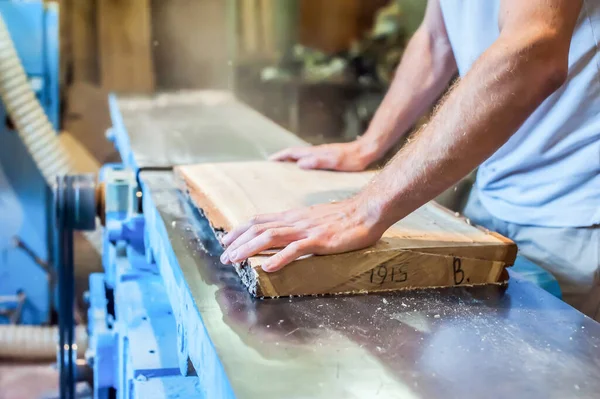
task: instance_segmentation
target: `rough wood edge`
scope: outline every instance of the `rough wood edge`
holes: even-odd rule
[[[213,201],[200,191],[194,189],[190,190],[193,186],[187,176],[181,172],[179,167],[175,167],[175,172],[181,182],[180,190],[184,192],[189,192],[189,195],[197,208],[202,209],[207,218],[215,228],[227,231],[231,230],[235,226],[231,226],[225,217],[217,208],[213,206]],[[491,235],[500,241],[496,244],[489,243],[481,244],[480,247],[490,248],[495,247],[501,247],[503,251],[503,256],[493,259],[486,259],[480,258],[480,260],[500,261],[505,263],[508,266],[512,266],[516,260],[517,252],[517,246],[513,241],[499,234],[477,225],[469,224],[474,227],[487,234]],[[447,247],[441,246],[433,246],[429,248],[421,248],[420,252],[428,252],[434,254],[438,254]],[[453,212],[432,200],[431,204],[447,213],[455,218],[466,220],[466,218],[457,217]],[[460,243],[456,243],[455,248],[462,248],[473,247],[473,244]],[[203,208],[197,204],[206,204]]]
[[[414,259],[411,266],[412,270],[420,265],[424,265],[430,271],[442,266],[438,264],[428,264],[428,261],[452,260],[457,258],[451,255],[425,253],[420,251],[407,249],[408,250],[390,250],[395,256],[374,264],[370,267],[347,277],[348,279],[330,287],[315,288],[324,292],[291,292],[283,294],[276,288],[272,279],[276,274],[263,272],[259,263],[249,268],[254,270],[254,275],[257,280],[255,290],[258,296],[265,297],[299,296],[325,295],[343,293],[352,293],[402,291],[416,289],[442,288],[494,284],[503,279],[508,280],[508,275],[505,271],[507,266],[503,261],[494,261],[465,257],[459,257],[463,261],[469,261],[477,263],[481,267],[486,267],[485,276],[480,277],[477,282],[467,283],[432,285],[405,285],[401,284],[388,288],[375,287],[365,288],[349,289],[345,286],[354,284],[363,277],[384,264],[392,262],[404,254],[411,256],[420,256],[424,259]],[[289,268],[275,273],[284,275]],[[347,256],[352,253],[346,253],[332,256]],[[340,259],[334,260],[330,262],[344,262]],[[292,276],[298,276],[291,271]],[[249,263],[252,265],[252,258]]]
[[[222,238],[231,227],[226,225],[228,223],[220,223],[219,225],[215,225],[207,215],[206,210],[198,206],[193,194],[189,189],[188,181],[184,174],[180,173],[178,167],[174,167],[175,183],[179,190],[191,203],[194,208],[199,212],[201,216],[207,219],[212,230],[221,246]],[[240,278],[242,283],[248,290],[250,294],[256,297],[260,295],[259,290],[258,273],[250,266],[249,262],[245,261],[233,265],[236,272]],[[220,214],[218,211],[214,210],[215,214]]]
[[[460,220],[462,220],[469,225],[476,228],[481,231],[497,239],[501,243],[506,245],[506,255],[504,261],[508,266],[512,266],[515,262],[518,251],[518,248],[515,242],[508,238],[496,232],[479,225],[471,223],[469,219],[464,216],[457,215],[459,212],[454,212],[440,204],[435,201],[431,201],[431,204],[437,208],[447,213]]]
[[[191,182],[184,173],[182,173],[180,167],[175,167],[174,172],[179,190],[184,193],[190,198],[197,209],[202,211],[203,215],[205,215],[214,229],[220,229],[225,231],[229,231],[233,228],[225,218],[223,214],[213,205],[213,201],[200,191],[198,190],[191,190],[192,185]],[[201,207],[197,204],[206,204],[205,206]]]
[[[179,167],[175,167],[174,172],[179,190],[186,195],[193,205],[208,221],[215,235],[220,242],[223,235],[232,228],[219,210],[212,205],[212,201],[200,191],[192,189],[191,181],[181,172]],[[516,245],[509,239],[476,225],[470,225],[479,229],[487,234],[491,234],[507,247],[504,259],[491,260],[468,257],[461,258],[489,262],[491,266],[490,275],[494,276],[490,281],[463,286],[483,286],[493,284],[502,284],[508,282],[508,274],[505,268],[512,265],[516,257]],[[243,283],[251,294],[256,297],[276,298],[282,296],[277,294],[269,278],[261,278],[262,273],[251,266],[251,262],[245,261],[234,265],[235,269]],[[368,291],[373,293],[378,292],[403,291],[417,289],[431,289],[453,287],[450,285],[439,286],[399,287]],[[430,248],[422,248],[418,251],[409,249],[403,251],[426,255],[439,256],[450,256],[446,254],[435,253],[436,250],[443,250],[445,247],[432,247]],[[367,293],[362,291],[341,291],[329,293],[307,294],[312,296]],[[456,217],[452,211],[432,201],[433,205]],[[199,203],[207,204],[209,207],[199,207]],[[482,246],[497,246],[493,244],[486,244]]]

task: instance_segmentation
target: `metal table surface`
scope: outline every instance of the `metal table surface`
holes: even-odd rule
[[[305,142],[255,111],[236,100],[228,93],[220,91],[182,91],[184,92],[158,94],[154,96],[111,96],[109,99],[113,136],[124,163],[136,171],[141,169],[169,168],[175,165],[189,164],[203,162],[221,162],[265,159],[278,150],[291,146],[306,145]]]
[[[142,172],[145,210],[155,209],[155,216],[147,215],[150,240],[171,297],[179,327],[188,347],[187,353],[210,397],[265,398],[423,398],[427,397],[486,398],[521,397],[534,398],[597,397],[600,390],[600,325],[534,285],[513,275],[508,287],[455,288],[353,296],[303,297],[260,300],[250,296],[231,267],[222,265],[218,260],[221,250],[207,223],[179,193],[170,172]]]
[[[208,398],[315,398],[526,397],[560,398],[569,397],[598,397],[600,386],[600,325],[532,284],[513,276],[507,290],[499,287],[461,288],[361,296],[312,297],[266,300],[252,299],[231,267],[219,263],[220,248],[206,222],[178,192],[171,171],[153,172],[148,170],[195,162],[259,159],[280,148],[304,142],[222,93],[189,92],[138,98],[110,98],[114,138],[125,165],[141,173],[147,245],[161,272],[177,324],[180,369],[187,371],[192,363]]]

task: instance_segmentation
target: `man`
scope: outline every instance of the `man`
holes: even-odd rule
[[[297,162],[300,167],[352,171],[362,170],[389,150],[442,93],[457,70],[462,77],[441,103],[431,119],[361,193],[346,201],[256,217],[246,225],[240,226],[224,237],[223,263],[238,262],[269,248],[284,248],[262,266],[267,271],[275,271],[304,254],[329,254],[355,250],[374,244],[387,228],[442,192],[479,165],[477,181],[465,213],[475,221],[510,237],[517,243],[522,253],[554,274],[561,284],[565,300],[592,317],[600,318],[600,284],[598,274],[600,267],[600,56],[600,1],[593,0],[430,0],[423,23],[410,42],[387,95],[364,136],[352,143],[290,149],[275,155],[274,160]]]

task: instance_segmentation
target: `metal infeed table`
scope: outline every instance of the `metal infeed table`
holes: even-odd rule
[[[136,381],[135,386],[172,388],[193,382],[199,398],[427,398],[431,397],[486,398],[522,397],[533,398],[597,397],[600,387],[600,325],[513,272],[508,287],[453,288],[370,295],[283,298],[264,300],[251,298],[233,269],[218,262],[221,249],[207,222],[179,191],[170,166],[185,163],[239,159],[262,159],[267,152],[302,142],[240,104],[230,104],[227,112],[209,112],[223,105],[208,105],[202,95],[183,93],[162,104],[156,99],[134,100],[145,105],[132,114],[133,103],[113,98],[114,137],[126,166],[137,172],[142,198],[146,263],[153,268],[153,283],[163,285],[154,291],[168,298],[172,311],[160,326],[152,322],[150,328],[164,333],[165,323],[172,323],[171,339],[161,335],[162,346],[153,349],[163,358],[176,352],[179,369],[189,377],[174,377],[172,372]],[[176,111],[177,139],[169,139],[167,114],[159,110],[179,101],[186,104],[187,113]],[[210,120],[204,120],[205,132],[195,123],[200,113]],[[237,141],[240,135],[254,141],[252,148]],[[236,108],[251,116],[236,118]]]

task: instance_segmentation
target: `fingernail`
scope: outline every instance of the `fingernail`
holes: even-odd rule
[[[234,251],[232,252],[228,255],[229,259],[233,262],[237,261],[237,255],[238,255],[237,251]]]
[[[264,271],[266,272],[270,272],[270,265],[267,263],[266,263],[261,266]]]
[[[220,258],[220,261],[225,264],[228,263],[228,259],[229,260],[226,252],[223,252],[223,253]]]

